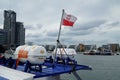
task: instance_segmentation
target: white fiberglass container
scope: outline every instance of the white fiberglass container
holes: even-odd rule
[[[57,56],[67,57],[68,56],[72,58],[76,55],[76,53],[75,49],[69,48],[57,48],[57,53],[55,48],[54,53],[55,55],[55,51]]]
[[[19,59],[21,61],[26,62],[26,60],[27,60],[34,64],[38,64],[43,63],[47,55],[46,50],[44,47],[35,45],[32,46],[24,45],[22,46],[17,47],[15,53],[14,52],[15,58],[15,59]]]

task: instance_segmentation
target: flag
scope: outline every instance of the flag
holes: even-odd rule
[[[70,14],[67,14],[64,12],[62,21],[62,25],[67,26],[73,26],[73,25],[77,19],[76,17]]]

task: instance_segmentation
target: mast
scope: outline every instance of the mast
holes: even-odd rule
[[[63,21],[64,9],[62,11],[62,15],[60,24],[59,31],[58,35],[56,48],[54,58],[54,63],[55,61],[55,60],[57,52],[58,45],[60,44],[60,40],[59,42],[61,32],[61,28]]]
[[[63,21],[64,9],[62,11],[62,15],[60,25],[59,29],[58,38],[57,40],[59,41],[61,30],[61,28]]]

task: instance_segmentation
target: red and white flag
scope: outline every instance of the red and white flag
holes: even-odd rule
[[[75,16],[68,14],[67,14],[64,12],[62,21],[62,25],[67,26],[73,26],[73,25],[77,19]]]

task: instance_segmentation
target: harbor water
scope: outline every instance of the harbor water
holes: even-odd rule
[[[79,64],[84,65],[90,65],[92,68],[92,70],[85,70],[77,71],[77,72],[81,78],[83,80],[120,80],[120,55],[114,55],[110,56],[106,55],[108,56],[93,55],[89,55],[77,54],[75,57],[75,58],[78,62]],[[73,74],[62,74],[61,77],[62,80],[76,80],[76,79]]]

